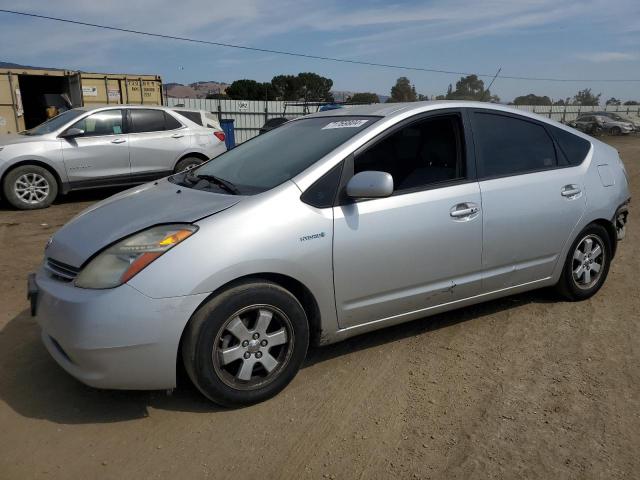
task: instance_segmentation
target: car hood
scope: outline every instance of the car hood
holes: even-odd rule
[[[32,136],[17,134],[9,134],[0,136],[0,147],[24,143],[31,143],[41,141],[46,137],[42,135]]]
[[[79,214],[54,234],[45,251],[45,256],[77,268],[81,267],[90,257],[107,246],[125,237],[154,225],[172,223],[191,223],[226,209],[240,202],[245,197],[213,193],[181,187],[165,179],[124,191],[96,204]]]

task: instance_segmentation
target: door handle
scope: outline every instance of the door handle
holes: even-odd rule
[[[470,219],[474,217],[478,214],[479,210],[478,206],[472,203],[463,203],[453,206],[450,210],[450,216],[455,219]]]
[[[119,138],[112,140],[111,143],[116,144],[120,144],[126,142],[126,140],[121,138]]]
[[[171,138],[175,138],[176,139],[184,137],[184,134],[178,133],[176,133],[171,135]]]
[[[561,195],[568,198],[572,199],[573,198],[577,198],[582,193],[580,188],[579,186],[574,184],[569,184],[571,185],[565,185],[561,190]]]

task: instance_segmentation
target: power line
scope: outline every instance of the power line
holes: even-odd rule
[[[0,13],[10,14],[78,25],[139,35],[158,38],[201,44],[259,52],[327,61],[395,69],[467,76],[475,74],[479,77],[493,78],[495,74],[479,74],[470,72],[452,71],[439,69],[387,64],[331,57],[254,47],[224,43],[156,33],[124,28],[44,15],[4,9],[0,9]],[[501,79],[556,82],[640,82],[640,79],[578,79],[513,76],[501,75]]]

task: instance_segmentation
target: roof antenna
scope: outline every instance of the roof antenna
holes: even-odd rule
[[[501,68],[500,66],[496,73],[486,90],[489,91],[494,82],[500,73],[501,72]]]

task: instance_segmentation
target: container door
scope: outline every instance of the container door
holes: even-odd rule
[[[69,81],[69,90],[71,103],[74,108],[83,106],[82,92],[80,74],[74,74],[68,77]]]

